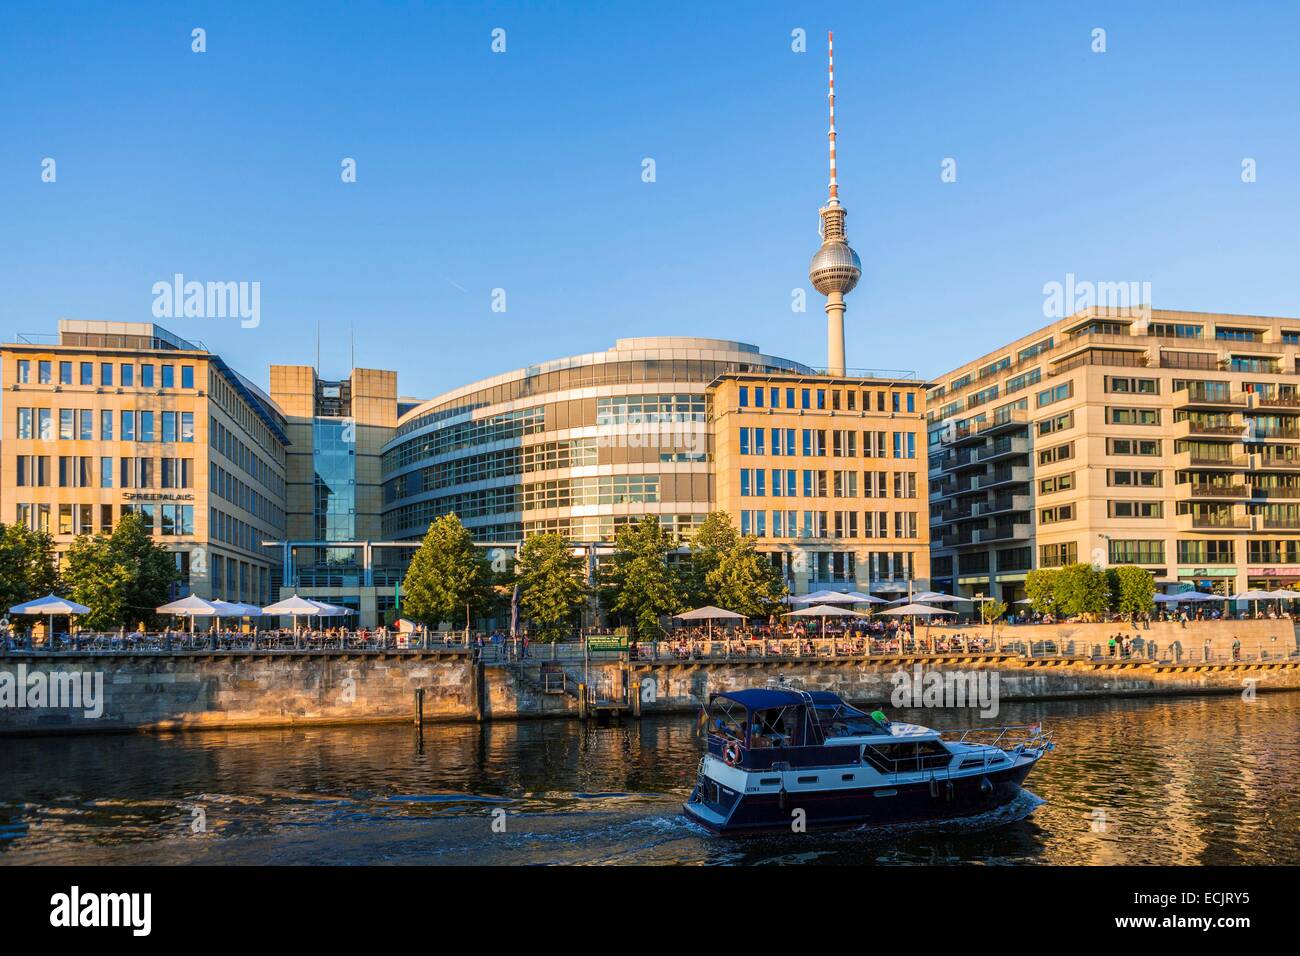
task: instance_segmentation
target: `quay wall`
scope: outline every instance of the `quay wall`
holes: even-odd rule
[[[475,718],[475,667],[468,652],[326,653],[269,652],[198,654],[11,654],[0,658],[0,735],[72,732],[156,731],[413,720],[415,691],[425,689],[425,720],[458,720]],[[100,716],[87,716],[84,698],[73,708],[48,706],[18,707],[4,700],[5,675],[26,676],[29,688],[34,673],[73,677],[84,687],[83,675],[102,687]]]
[[[1089,656],[1106,653],[1106,643],[1112,635],[1123,634],[1136,639],[1135,644],[1146,657],[1149,644],[1156,659],[1174,661],[1203,660],[1207,646],[1211,657],[1229,658],[1234,640],[1240,641],[1242,657],[1284,658],[1300,650],[1300,633],[1290,619],[1258,619],[1190,622],[1186,623],[1153,621],[1145,627],[1126,623],[1079,623],[999,625],[994,636],[998,647],[1019,650],[1047,642],[1053,643],[1066,656]],[[922,640],[960,634],[989,637],[994,634],[988,625],[934,626],[927,631],[923,625],[917,629]]]
[[[0,736],[24,734],[152,731],[412,721],[417,690],[423,689],[425,721],[463,721],[578,716],[574,685],[584,675],[601,700],[619,700],[643,714],[694,712],[714,693],[757,686],[785,677],[808,688],[833,691],[856,703],[888,703],[897,673],[996,671],[1000,701],[1220,693],[1300,689],[1300,658],[1287,661],[1155,663],[1141,660],[1092,661],[1064,658],[1024,659],[1012,654],[918,656],[785,660],[750,658],[730,660],[613,662],[569,665],[569,693],[546,693],[540,662],[494,666],[475,664],[467,652],[354,652],[348,653],[243,652],[203,654],[21,654],[0,658]],[[20,667],[29,682],[34,671],[50,676],[88,676],[102,687],[102,714],[88,717],[84,707],[18,706],[4,700],[4,682],[16,687]],[[627,698],[625,688],[635,690],[636,706]]]

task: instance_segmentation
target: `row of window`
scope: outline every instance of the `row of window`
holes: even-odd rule
[[[115,441],[115,425],[120,426],[116,440],[147,442],[194,442],[194,417],[192,412],[122,410],[116,416],[113,410],[101,410],[97,417],[93,409],[59,408],[58,413],[57,440],[96,441],[96,417],[98,421],[98,441]],[[51,441],[56,439],[54,409],[46,408],[18,407],[17,412],[17,438]]]
[[[738,430],[738,449],[740,455],[785,457],[800,454],[806,457],[858,457],[859,432],[849,429],[808,429],[743,427]],[[892,432],[892,446],[887,431],[863,431],[861,435],[862,458],[889,458],[888,450],[892,447],[892,458],[915,459],[915,434],[911,432]],[[796,430],[801,441],[796,446]]]
[[[783,408],[791,410],[855,410],[871,411],[873,402],[873,390],[862,390],[860,399],[858,391],[853,389],[762,386],[740,386],[738,390],[738,405],[742,408]],[[874,390],[875,411],[899,413],[915,411],[916,395],[914,391]]]
[[[891,512],[881,511],[865,511],[775,510],[771,511],[742,509],[740,513],[740,529],[742,534],[760,537],[818,539],[881,539],[891,537],[904,540],[919,538],[917,512]]]
[[[61,535],[80,535],[111,532],[114,525],[114,505],[19,503],[16,509],[16,520],[19,524],[37,531]],[[174,504],[125,504],[120,506],[120,516],[136,513],[142,516],[149,533],[167,537],[194,535],[194,510],[192,505]]]
[[[916,474],[911,472],[892,472],[892,482],[888,471],[869,471],[861,473],[861,483],[857,471],[837,470],[833,471],[819,470],[771,469],[769,482],[767,469],[740,469],[740,493],[742,497],[766,497],[769,493],[774,497],[822,497],[851,498],[858,497],[860,487],[864,498],[887,498],[892,487],[892,497],[912,500],[918,496]]]
[[[141,364],[83,361],[58,361],[58,384],[90,386],[98,384],[103,387],[135,387],[138,369],[139,387],[147,389],[174,389],[177,382],[177,366],[169,363],[157,365],[146,363]],[[37,360],[35,383],[40,384],[54,384],[54,363],[49,360]],[[27,384],[32,382],[32,360],[21,359],[16,362],[17,383]],[[182,364],[179,368],[180,389],[195,389],[194,366]],[[98,381],[96,381],[96,365],[98,365]]]
[[[57,487],[66,487],[135,488],[187,489],[193,487],[192,468],[193,460],[188,458],[172,458],[100,457],[96,468],[96,458],[89,456],[58,456],[57,461]],[[55,482],[51,470],[52,457],[20,455],[16,457],[15,484],[19,487],[49,487]]]
[[[1231,540],[1180,540],[1176,542],[1177,562],[1181,565],[1230,565],[1235,563],[1235,542]],[[1109,560],[1111,564],[1163,565],[1165,561],[1165,543],[1162,539],[1113,540],[1109,542]],[[1247,562],[1253,564],[1300,564],[1300,540],[1253,540],[1247,542]],[[1077,544],[1072,541],[1058,544],[1040,545],[1040,567],[1054,567],[1077,562]]]

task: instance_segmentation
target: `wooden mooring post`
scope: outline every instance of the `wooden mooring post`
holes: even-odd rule
[[[418,727],[422,727],[424,720],[424,712],[425,688],[417,688],[414,692],[414,724]]]

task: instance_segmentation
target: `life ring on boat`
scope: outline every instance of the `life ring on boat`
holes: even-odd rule
[[[739,744],[734,741],[730,741],[723,747],[723,757],[725,762],[730,766],[735,767],[740,761],[741,754]]]

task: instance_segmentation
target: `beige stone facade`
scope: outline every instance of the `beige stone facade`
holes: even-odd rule
[[[284,536],[284,422],[269,400],[215,355],[151,324],[62,321],[56,342],[21,341],[0,347],[0,380],[4,382],[3,426],[0,462],[0,519],[50,531],[61,555],[78,535],[110,531],[129,510],[144,514],[158,543],[174,553],[184,589],[201,596],[257,603],[270,598],[272,560],[261,541]]]
[[[923,590],[929,583],[929,528],[926,520],[927,480],[925,460],[924,382],[915,381],[778,373],[724,374],[709,390],[717,507],[729,512],[742,532],[758,536],[761,549],[775,556],[796,594],[820,588],[906,591],[910,583]]]
[[[968,594],[985,592],[1016,600],[1028,569],[1081,561],[1104,565],[1135,564],[1152,570],[1160,581],[1221,593],[1300,582],[1300,319],[1185,312],[1086,310],[1045,327],[938,378],[928,398],[932,530],[935,584]]]

